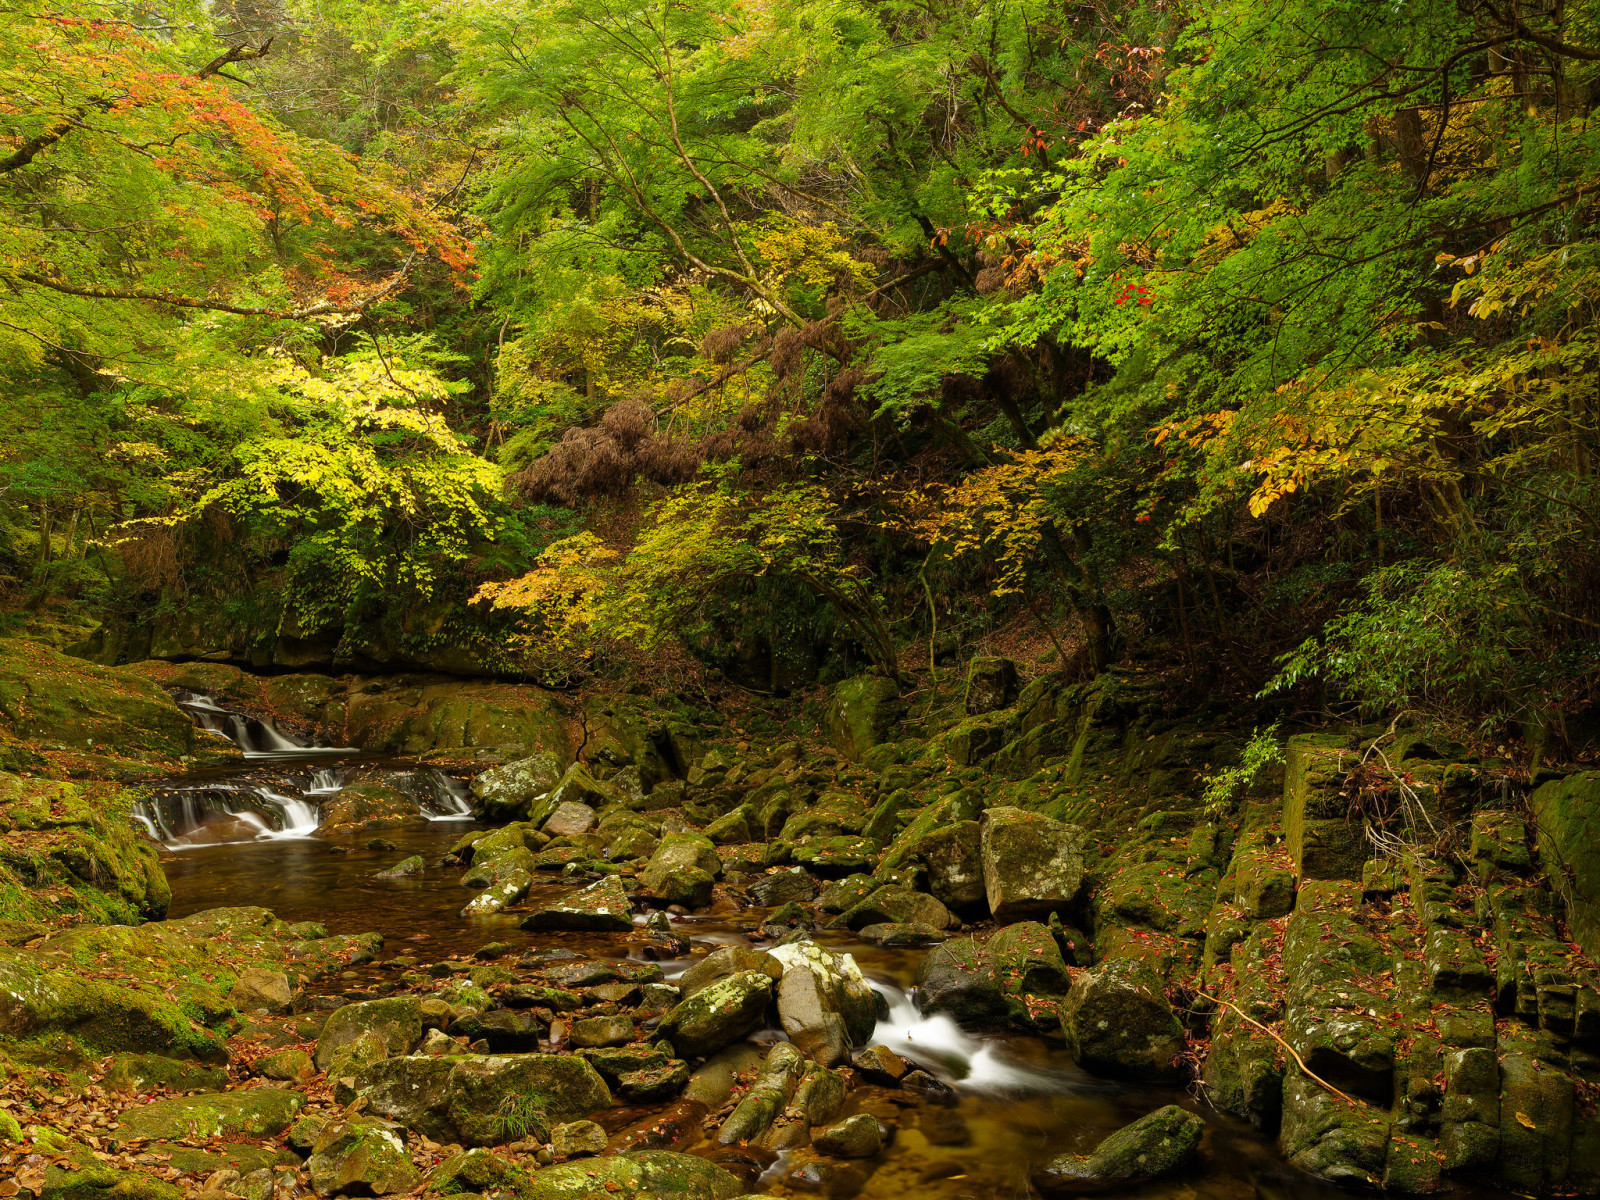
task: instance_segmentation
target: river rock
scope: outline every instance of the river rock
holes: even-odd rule
[[[600,1195],[616,1200],[733,1200],[745,1191],[733,1174],[701,1157],[662,1150],[645,1150],[596,1159],[589,1158],[546,1168],[535,1173],[518,1193],[521,1200],[577,1200]]]
[[[491,769],[478,775],[470,787],[475,797],[474,815],[484,822],[527,821],[531,806],[550,792],[562,776],[563,766],[553,753],[542,752]]]
[[[715,1138],[723,1145],[754,1142],[763,1135],[789,1102],[807,1065],[801,1053],[792,1043],[778,1042],[769,1050],[754,1083],[724,1121]]]
[[[636,1033],[633,1021],[630,1017],[622,1015],[588,1017],[574,1022],[569,1032],[570,1044],[575,1048],[599,1048],[625,1045],[634,1040]]]
[[[992,964],[977,943],[969,938],[956,938],[935,947],[924,956],[917,975],[917,1004],[924,1014],[947,1012],[961,1025],[982,1028],[996,1028],[1008,1023],[1009,1007]]]
[[[632,905],[620,879],[614,876],[606,876],[585,888],[535,911],[522,921],[521,927],[526,930],[552,930],[601,932],[608,931],[624,932],[632,929]]]
[[[984,946],[984,952],[994,968],[997,980],[1010,1005],[1012,1023],[1024,1028],[1032,1027],[1044,1032],[1052,1030],[1058,1023],[1056,1000],[1069,992],[1072,981],[1056,938],[1050,928],[1037,922],[1018,922],[996,932]]]
[[[645,1067],[621,1074],[617,1082],[617,1092],[625,1101],[635,1104],[659,1103],[678,1095],[689,1082],[690,1074],[686,1061],[673,1059],[662,1065]]]
[[[912,922],[902,923],[883,923],[866,926],[857,931],[861,940],[869,944],[890,948],[918,948],[936,945],[949,940],[949,934],[944,930],[929,925]]]
[[[704,827],[704,835],[718,845],[733,845],[756,841],[756,828],[759,816],[749,804],[743,804]]]
[[[835,1157],[866,1158],[879,1154],[885,1146],[885,1131],[876,1118],[865,1112],[813,1133],[812,1144],[818,1152]]]
[[[911,922],[941,929],[960,922],[955,922],[946,906],[933,896],[901,886],[887,885],[878,888],[834,921],[833,925],[858,929],[875,924]]]
[[[658,1034],[670,1041],[679,1054],[694,1057],[706,1056],[741,1039],[761,1026],[774,986],[773,979],[763,971],[745,970],[715,982],[678,1003],[658,1025]]]
[[[364,1035],[370,1035],[383,1050],[385,1057],[407,1053],[421,1038],[422,1026],[420,1003],[416,997],[406,996],[368,1001],[341,1007],[330,1015],[317,1040],[315,1059],[318,1069],[327,1072],[341,1051],[348,1048]]]
[[[293,1003],[294,995],[288,977],[284,972],[263,968],[249,968],[241,972],[229,996],[230,1002],[241,1012],[264,1010],[273,1013],[286,1013]]]
[[[174,1092],[220,1092],[229,1089],[231,1082],[225,1069],[153,1054],[119,1054],[112,1059],[100,1081],[102,1088],[121,1093],[142,1093],[164,1088]]]
[[[883,1086],[896,1086],[915,1067],[912,1063],[883,1045],[873,1045],[862,1050],[851,1059],[851,1066],[869,1082]]]
[[[777,1005],[781,1026],[794,1044],[821,1066],[832,1066],[847,1059],[850,1043],[865,1041],[876,1023],[876,1002],[873,991],[851,955],[833,953],[809,939],[775,947],[770,956],[782,964],[783,975],[779,984]]]
[[[1177,1171],[1195,1157],[1205,1125],[1199,1116],[1171,1104],[1128,1125],[1107,1137],[1087,1156],[1061,1155],[1032,1176],[1036,1187],[1047,1195],[1087,1193],[1135,1186]]]
[[[412,1191],[420,1179],[397,1132],[386,1122],[356,1116],[349,1120],[331,1120],[318,1137],[306,1165],[314,1190],[321,1196],[379,1196]]]
[[[597,824],[595,810],[590,805],[576,801],[564,801],[558,805],[541,827],[543,832],[553,837],[564,836],[576,836],[590,832]]]
[[[818,885],[810,874],[800,867],[793,867],[777,871],[758,880],[748,888],[751,902],[764,907],[776,907],[793,902],[807,903],[818,895]]]
[[[996,807],[984,811],[980,830],[983,871],[987,901],[994,919],[1001,924],[1027,919],[1043,919],[1053,912],[1065,912],[1076,897],[1082,884],[1085,835],[1081,828],[1014,807]]]
[[[1081,1067],[1107,1077],[1156,1082],[1179,1082],[1186,1076],[1178,1060],[1185,1046],[1183,1030],[1163,992],[1161,979],[1149,966],[1135,960],[1113,959],[1079,973],[1061,1006],[1060,1019],[1069,1052]]]
[[[477,1194],[489,1191],[504,1181],[511,1169],[505,1159],[481,1148],[475,1148],[450,1155],[431,1172],[427,1181],[427,1190],[435,1194],[448,1195],[467,1193]]]
[[[745,970],[756,970],[765,973],[774,981],[781,979],[784,969],[782,962],[765,951],[750,947],[726,946],[719,948],[687,968],[679,978],[680,998],[685,999],[713,983]]]
[[[749,1043],[739,1043],[729,1046],[712,1056],[693,1072],[685,1091],[685,1100],[702,1103],[710,1110],[718,1110],[733,1092],[741,1074],[758,1070],[762,1061],[762,1054],[758,1047]]]
[[[512,1055],[411,1056],[391,1059],[367,1067],[356,1076],[355,1092],[366,1099],[368,1112],[396,1121],[438,1142],[487,1147],[517,1140],[532,1133],[545,1138],[551,1125],[571,1121],[609,1107],[612,1097],[603,1079],[583,1057],[529,1053]]]
[[[302,1082],[315,1077],[315,1067],[310,1055],[302,1049],[292,1047],[270,1053],[256,1060],[253,1066],[254,1072],[264,1078],[286,1082]]]
[[[528,1012],[520,1012],[502,1008],[484,1012],[467,1012],[451,1023],[449,1033],[454,1037],[463,1037],[472,1042],[483,1041],[494,1054],[513,1054],[537,1050],[541,1039],[541,1029],[537,1016]]]
[[[554,1126],[551,1131],[551,1146],[554,1153],[561,1158],[572,1158],[600,1154],[605,1151],[608,1139],[605,1129],[593,1121],[581,1120]]]
[[[928,888],[934,897],[953,910],[967,912],[980,910],[987,898],[984,879],[980,826],[978,821],[955,821],[932,831],[912,845],[909,852],[922,863],[928,874]]]
[[[263,1087],[170,1099],[123,1110],[116,1140],[191,1141],[234,1135],[255,1137],[274,1136],[287,1129],[306,1101],[300,1093],[276,1087]]]
[[[700,908],[710,903],[714,880],[722,871],[722,864],[710,839],[698,834],[682,832],[665,834],[639,879],[642,886],[662,904],[680,904],[689,908]]]
[[[841,913],[855,906],[881,885],[872,876],[857,873],[835,881],[824,887],[816,897],[816,907],[826,912]]]
[[[376,873],[374,878],[387,880],[404,878],[421,874],[425,871],[425,863],[421,856],[414,855],[404,859],[392,867]]]
[[[463,907],[460,914],[464,918],[491,916],[522,900],[532,888],[534,878],[526,869],[514,868],[505,873],[497,882],[492,883]]]

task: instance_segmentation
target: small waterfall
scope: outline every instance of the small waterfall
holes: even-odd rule
[[[240,747],[246,758],[252,758],[352,752],[352,747],[308,746],[288,736],[267,721],[224,709],[217,704],[214,698],[203,694],[179,691],[175,695],[177,703],[187,711],[200,729],[225,738]]]
[[[472,819],[471,792],[464,781],[437,771],[429,771],[435,782],[435,790],[440,802],[435,806],[436,811],[429,811],[429,805],[422,805],[424,814],[431,821],[446,821]]]
[[[320,768],[313,771],[311,777],[311,785],[304,790],[307,795],[327,795],[336,793],[344,788],[344,773],[336,768]]]
[[[290,795],[266,785],[245,786],[217,783],[168,788],[134,805],[133,815],[153,837],[171,849],[266,840],[285,840],[309,837],[317,830],[320,816],[315,805],[301,797]]]

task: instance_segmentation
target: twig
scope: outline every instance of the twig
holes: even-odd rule
[[[1310,1070],[1296,1050],[1278,1034],[1260,1022],[1250,1017],[1235,1003],[1212,996],[1196,990],[1195,996],[1221,1006],[1233,1009],[1242,1020],[1273,1039],[1291,1056],[1306,1076],[1333,1095],[1353,1105],[1357,1106],[1358,1102]]]

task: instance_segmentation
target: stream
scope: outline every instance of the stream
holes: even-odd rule
[[[394,988],[390,958],[408,954],[429,962],[467,956],[493,940],[520,950],[558,946],[600,958],[639,957],[640,949],[616,934],[523,932],[519,913],[467,919],[459,912],[474,893],[460,886],[460,871],[433,865],[472,824],[466,784],[435,769],[344,749],[301,746],[285,732],[221,708],[205,696],[178,697],[200,726],[244,749],[243,763],[176,776],[160,785],[136,815],[168,849],[162,861],[173,892],[171,917],[220,906],[263,905],[287,921],[315,920],[334,933],[380,932],[387,941],[378,960],[317,984],[317,1007],[371,998]],[[850,1094],[843,1116],[864,1110],[898,1126],[894,1141],[878,1159],[848,1163],[823,1185],[788,1171],[787,1151],[763,1176],[761,1187],[773,1195],[823,1194],[871,1200],[1029,1198],[1029,1169],[1063,1153],[1086,1153],[1107,1133],[1163,1105],[1176,1102],[1201,1114],[1210,1127],[1202,1159],[1189,1173],[1119,1194],[1163,1200],[1266,1200],[1349,1195],[1288,1168],[1272,1138],[1217,1112],[1186,1091],[1106,1081],[1079,1070],[1060,1045],[1035,1037],[967,1033],[947,1016],[924,1017],[916,1008],[912,984],[923,950],[886,949],[858,942],[850,932],[819,931],[816,939],[836,951],[851,953],[888,1005],[872,1037],[951,1084],[959,1100],[953,1108],[922,1104],[899,1092],[862,1085]],[[378,769],[404,779],[427,823],[378,833],[394,848],[368,849],[373,832],[325,833],[318,830],[319,805],[352,779]],[[668,979],[721,944],[750,944],[745,932],[759,924],[760,909],[729,910],[679,919],[676,930],[691,939],[691,957],[659,963]],[[390,881],[373,876],[411,854],[430,864],[424,874]],[[572,889],[553,879],[530,893],[528,906]],[[768,1042],[783,1037],[775,1028],[753,1036]]]

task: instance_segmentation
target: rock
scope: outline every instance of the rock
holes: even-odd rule
[[[1600,860],[1600,770],[1586,770],[1538,787],[1527,800],[1536,825],[1539,859],[1552,884],[1566,900],[1572,938],[1590,955],[1600,952]]]
[[[1008,708],[1016,701],[1018,690],[1018,675],[1016,662],[998,657],[977,657],[971,661],[965,696],[965,710],[968,715],[981,715]]]
[[[115,1057],[99,1082],[106,1090],[124,1093],[153,1091],[158,1088],[165,1088],[175,1092],[226,1091],[232,1084],[225,1069],[153,1054],[122,1054]]]
[[[341,1007],[330,1015],[317,1040],[315,1060],[318,1069],[328,1073],[339,1052],[351,1047],[362,1035],[370,1035],[369,1044],[375,1042],[385,1057],[407,1053],[420,1039],[422,1031],[420,1003],[416,997],[404,996],[368,1001]]]
[[[1005,924],[1024,919],[1043,919],[1053,912],[1065,912],[1076,897],[1082,883],[1084,834],[1080,828],[1016,808],[998,807],[984,811],[980,832],[986,897],[995,921]]]
[[[539,984],[517,984],[506,987],[501,994],[501,1002],[510,1007],[526,1008],[543,1007],[558,1012],[570,1011],[582,1006],[582,997],[576,992]]]
[[[1010,1003],[1012,1024],[1049,1030],[1058,1025],[1056,999],[1066,995],[1073,983],[1056,939],[1048,926],[1034,922],[1020,922],[998,930],[985,945],[984,951],[994,968],[999,985]]]
[[[177,1187],[146,1174],[119,1170],[94,1159],[85,1148],[75,1148],[64,1161],[50,1164],[42,1173],[37,1192],[29,1192],[43,1200],[97,1200],[101,1197],[111,1200],[187,1200]]]
[[[1348,801],[1343,793],[1345,775],[1354,761],[1352,744],[1344,734],[1297,734],[1286,741],[1283,822],[1286,844],[1299,880],[1360,879],[1369,850],[1359,829],[1348,820]]]
[[[885,1145],[885,1131],[874,1116],[863,1112],[813,1134],[812,1143],[817,1152],[835,1157],[856,1158],[872,1157],[880,1153]]]
[[[959,1100],[953,1088],[925,1070],[917,1069],[906,1074],[901,1080],[901,1087],[908,1092],[921,1096],[929,1102],[946,1105],[955,1105]]]
[[[399,1136],[386,1122],[357,1117],[350,1120],[331,1120],[316,1140],[307,1167],[314,1190],[322,1196],[353,1195],[387,1195],[411,1191],[420,1179]]]
[[[830,743],[847,758],[857,762],[874,746],[887,740],[902,711],[898,685],[887,677],[867,675],[843,681],[833,689],[827,713],[827,726]]]
[[[659,1103],[677,1095],[689,1083],[690,1073],[686,1062],[674,1059],[662,1065],[645,1067],[618,1076],[617,1090],[624,1100],[636,1104]]]
[[[557,930],[599,932],[609,931],[624,932],[632,929],[632,906],[620,878],[607,876],[585,888],[537,910],[523,920],[521,927],[526,930]]]
[[[763,1060],[762,1052],[754,1044],[740,1043],[729,1046],[711,1057],[693,1072],[685,1091],[685,1099],[703,1103],[710,1111],[719,1109],[732,1093],[740,1075],[758,1070]]]
[[[390,1059],[364,1068],[356,1078],[356,1094],[366,1099],[368,1111],[404,1125],[440,1143],[473,1146],[499,1145],[535,1133],[543,1138],[551,1125],[572,1121],[609,1107],[612,1097],[603,1079],[583,1057],[531,1053],[506,1056],[464,1055],[436,1057],[416,1056]]]
[[[881,885],[867,874],[853,874],[829,884],[816,896],[816,907],[826,912],[841,913],[855,906]]]
[[[253,1066],[254,1072],[265,1078],[285,1082],[300,1082],[308,1080],[315,1075],[315,1067],[310,1055],[300,1048],[288,1048],[271,1053],[257,1059]]]
[[[686,999],[716,981],[746,970],[756,970],[765,973],[774,981],[781,980],[784,970],[783,962],[764,951],[748,947],[726,946],[719,948],[690,966],[679,976],[680,999]]]
[[[0,726],[18,741],[47,743],[75,750],[172,759],[191,752],[195,743],[195,724],[157,684],[132,672],[102,667],[63,654],[39,642],[0,637]]]
[[[851,1066],[869,1082],[884,1086],[896,1086],[915,1067],[911,1062],[882,1045],[872,1045],[857,1053],[851,1060]]]
[[[415,855],[404,859],[390,868],[376,873],[374,878],[381,879],[399,879],[421,874],[425,871],[425,863],[421,856]]]
[[[287,1130],[306,1101],[300,1093],[280,1088],[264,1087],[164,1100],[122,1111],[116,1140],[193,1141],[232,1135],[259,1137],[273,1136]]]
[[[770,1048],[754,1083],[723,1123],[715,1138],[723,1145],[752,1142],[761,1137],[786,1106],[793,1095],[806,1065],[800,1051],[792,1044],[780,1042]]]
[[[703,1158],[664,1150],[645,1150],[597,1159],[586,1159],[546,1168],[535,1173],[518,1193],[521,1200],[584,1200],[599,1195],[615,1200],[735,1200],[745,1190],[734,1175]]]
[[[229,994],[230,1002],[241,1012],[265,1009],[273,1013],[288,1012],[294,997],[287,975],[280,971],[261,968],[248,968],[240,973],[238,980]]]
[[[838,1117],[845,1099],[845,1084],[842,1076],[812,1061],[804,1065],[798,1082],[789,1100],[767,1131],[759,1140],[758,1145],[770,1150],[783,1150],[806,1145],[810,1140],[812,1127],[825,1125]]]
[[[710,903],[713,882],[722,871],[722,864],[710,839],[696,833],[669,833],[664,836],[639,878],[641,885],[662,904],[680,904],[688,908],[703,907]]]
[[[1117,959],[1083,971],[1074,980],[1061,1007],[1061,1023],[1069,1051],[1080,1067],[1113,1078],[1158,1082],[1180,1082],[1186,1075],[1178,1060],[1185,1047],[1183,1030],[1162,990],[1161,979],[1143,963]]]
[[[965,912],[977,911],[986,902],[980,827],[977,821],[957,821],[936,829],[924,836],[910,848],[910,853],[923,864],[928,874],[928,887],[933,896],[952,909]]]
[[[617,1015],[586,1018],[573,1023],[569,1032],[569,1041],[574,1048],[594,1048],[624,1045],[634,1040],[636,1033],[633,1021],[630,1017]]]
[[[760,1026],[773,991],[773,980],[766,972],[745,970],[718,981],[682,1001],[669,1012],[658,1027],[658,1035],[669,1040],[680,1054],[696,1057],[708,1055],[743,1038]]]
[[[522,900],[529,893],[534,881],[533,877],[527,870],[512,868],[462,908],[460,915],[465,918],[493,915]]]
[[[451,1155],[432,1171],[427,1180],[427,1191],[439,1194],[483,1193],[504,1182],[510,1169],[505,1159],[479,1147]]]
[[[587,804],[571,800],[559,803],[540,828],[552,837],[581,835],[590,832],[597,825],[595,810]]]
[[[978,944],[969,938],[957,938],[935,947],[922,959],[917,976],[919,1010],[926,1014],[947,1012],[963,1027],[996,1028],[1006,1024],[1009,1014],[1009,1007],[991,963]]]
[[[562,764],[553,753],[543,752],[486,771],[477,776],[470,787],[475,796],[474,815],[484,821],[498,823],[527,820],[532,806],[554,789],[563,772]]]
[[[942,929],[959,922],[953,919],[948,909],[935,897],[900,886],[889,885],[878,888],[835,920],[832,925],[859,929],[874,924],[897,923],[915,923]]]
[[[537,1050],[541,1039],[541,1026],[535,1014],[504,1009],[496,1009],[488,1012],[467,1014],[452,1022],[448,1032],[454,1037],[463,1037],[474,1043],[481,1041],[495,1054],[512,1054]]]
[[[1194,1157],[1204,1132],[1204,1122],[1196,1115],[1171,1104],[1128,1125],[1107,1137],[1087,1156],[1061,1156],[1033,1175],[1034,1186],[1047,1195],[1084,1193],[1134,1186],[1178,1171]]]
[[[887,948],[917,948],[938,945],[948,940],[950,935],[944,929],[937,929],[930,925],[910,922],[906,923],[883,923],[865,926],[856,932],[862,941]]]
[[[608,1139],[605,1129],[593,1121],[582,1120],[558,1125],[551,1129],[551,1146],[554,1153],[562,1159],[601,1154],[606,1150]]]
[[[792,902],[808,902],[818,895],[818,884],[802,867],[792,867],[766,876],[750,886],[749,895],[752,902],[763,907],[775,907]]]
[[[784,967],[777,1000],[780,1023],[792,1042],[817,1063],[826,1067],[845,1061],[851,1042],[862,1042],[870,1035],[876,1021],[876,999],[852,955],[832,953],[813,941],[805,940],[775,947],[771,954]]]
[[[747,804],[739,807],[706,825],[703,833],[718,846],[748,843],[756,840],[756,827],[759,815]]]

